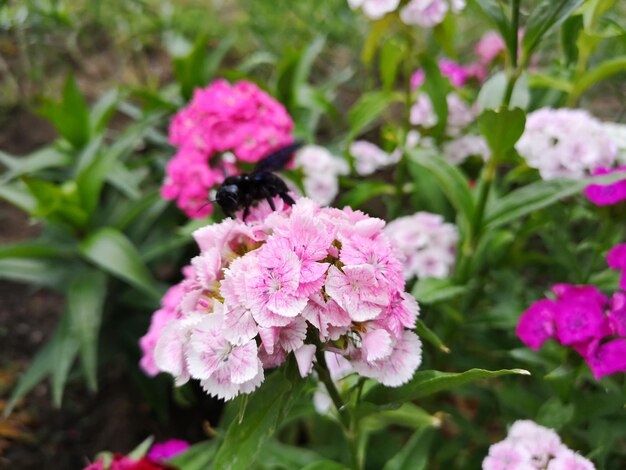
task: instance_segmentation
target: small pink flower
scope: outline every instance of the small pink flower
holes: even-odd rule
[[[567,448],[562,447],[554,458],[548,463],[547,470],[595,470],[596,468],[592,462],[580,455]]]
[[[531,470],[535,468],[532,464],[530,456],[526,450],[516,445],[512,442],[506,440],[495,444],[490,447],[488,456],[483,460],[482,467],[483,470]]]
[[[495,31],[488,31],[479,41],[475,47],[475,53],[479,56],[482,63],[484,64],[488,64],[498,57],[499,55],[504,53],[506,49],[506,45],[500,34]]]
[[[389,298],[387,292],[381,288],[375,274],[375,269],[370,265],[358,265],[356,266],[344,266],[343,272],[333,265],[329,269],[325,285],[326,293],[338,303],[350,316],[355,321],[365,321],[374,319],[382,312],[383,306],[387,305]]]
[[[554,316],[557,329],[556,334],[561,344],[569,345],[603,337],[606,331],[606,321],[604,317],[602,308],[592,302],[584,300],[562,300],[557,303]]]
[[[622,337],[626,337],[626,294],[618,292],[615,292],[609,303],[610,308],[607,314],[607,316],[612,333]]]
[[[534,350],[538,350],[546,340],[554,337],[555,333],[555,317],[557,305],[554,301],[546,299],[534,303],[521,316],[517,326],[516,334],[524,343]]]
[[[151,448],[147,455],[148,458],[157,461],[169,459],[183,452],[189,448],[189,444],[187,441],[175,439],[171,439],[161,443],[155,443]]]
[[[439,62],[439,67],[442,74],[449,79],[450,83],[455,87],[462,87],[468,81],[469,75],[465,68],[459,64],[451,60],[447,59],[441,59]]]
[[[622,270],[622,273],[619,286],[621,290],[626,292],[626,243],[624,244],[620,244],[612,248],[607,255],[607,262],[610,268],[617,270]]]
[[[616,338],[603,343],[596,341],[590,345],[583,356],[591,369],[594,377],[598,380],[604,376],[619,372],[626,372],[626,339],[622,338]]]
[[[601,206],[614,205],[626,200],[626,166],[620,166],[612,169],[602,168],[596,168],[592,174],[595,176],[621,172],[625,173],[623,180],[611,184],[605,185],[594,184],[587,186],[584,192],[590,201],[596,205]]]

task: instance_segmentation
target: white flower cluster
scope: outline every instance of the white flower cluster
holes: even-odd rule
[[[560,178],[581,179],[591,175],[597,167],[611,168],[615,162],[618,151],[617,146],[600,122],[584,110],[543,108],[528,114],[524,133],[516,145],[516,149],[530,167],[538,169],[542,178],[546,180]]]
[[[468,158],[472,156],[478,156],[486,160],[490,157],[490,151],[486,141],[481,135],[476,135],[468,134],[447,142],[443,144],[443,153],[446,160],[453,165],[460,165]]]
[[[617,123],[611,122],[603,122],[602,126],[604,130],[608,135],[610,139],[614,142],[618,149],[619,154],[617,158],[620,164],[626,164],[626,124]]]
[[[386,152],[374,144],[363,140],[352,142],[349,151],[354,159],[356,172],[362,176],[370,175],[379,169],[396,163],[401,159],[401,152],[397,150],[391,153]]]
[[[400,17],[403,22],[409,25],[415,25],[429,28],[442,23],[449,11],[456,14],[463,10],[466,5],[466,0],[410,0],[400,11]],[[348,0],[348,4],[353,10],[357,9],[361,9],[366,17],[374,20],[382,18],[385,15],[396,10],[400,4],[400,0]]]
[[[446,129],[446,133],[451,136],[458,136],[462,130],[474,121],[475,113],[456,93],[452,92],[447,95],[448,116]],[[427,94],[421,93],[410,111],[410,124],[425,128],[432,128],[437,124],[438,118],[433,108],[431,100]]]
[[[459,238],[457,227],[453,224],[445,223],[442,216],[426,212],[419,212],[412,215],[398,218],[389,223],[385,228],[385,234],[394,241],[403,262],[403,271],[406,280],[414,277],[421,278],[444,278],[449,275],[454,264],[456,256],[456,249]]]
[[[482,466],[483,470],[521,469],[570,470],[595,470],[593,463],[565,446],[554,430],[541,426],[530,420],[519,420],[512,425],[506,439],[491,446],[488,455],[484,460]]]
[[[309,145],[299,150],[296,154],[294,162],[295,168],[301,168],[304,174],[303,185],[307,196],[311,198],[322,205],[328,205],[333,201],[339,190],[338,176],[348,174],[349,170],[347,162],[340,158],[332,155],[328,150],[321,146]]]

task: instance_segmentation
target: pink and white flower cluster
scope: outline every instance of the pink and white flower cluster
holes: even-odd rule
[[[457,228],[454,224],[446,223],[441,215],[424,212],[419,212],[412,215],[398,218],[389,223],[385,229],[385,234],[394,241],[402,255],[404,276],[406,280],[416,277],[420,279],[429,278],[445,278],[449,275],[455,262],[457,245],[459,240],[459,236]]]
[[[563,444],[559,436],[554,430],[541,426],[530,420],[517,420],[511,427],[506,438],[490,447],[488,455],[483,461],[482,470],[594,470],[595,466],[591,461],[573,451]]]
[[[228,400],[242,393],[250,393],[264,381],[264,369],[280,366],[293,351],[303,378],[310,373],[317,353],[328,351],[341,355],[362,376],[373,378],[388,386],[397,386],[408,381],[421,362],[421,341],[410,329],[414,327],[419,308],[414,298],[405,292],[401,265],[391,241],[383,232],[385,222],[350,209],[320,208],[312,199],[300,198],[293,207],[284,206],[276,197],[277,212],[272,212],[265,201],[257,206],[246,222],[231,219],[196,230],[194,236],[201,253],[191,261],[192,274],[180,284],[182,298],[174,310],[174,317],[161,327],[154,353],[156,368],[173,375],[179,385],[192,378],[200,380],[202,387],[211,395]]]
[[[446,126],[446,132],[449,136],[454,137],[459,136],[463,130],[473,122],[476,116],[475,112],[456,92],[451,92],[446,97],[448,109],[448,116]],[[428,129],[437,125],[438,121],[438,117],[434,110],[432,103],[429,97],[426,93],[421,93],[412,107],[410,111],[410,124]]]
[[[209,190],[221,183],[225,177],[239,173],[236,162],[257,162],[272,151],[292,142],[293,121],[282,105],[251,82],[241,81],[232,85],[224,80],[217,80],[206,88],[196,89],[191,102],[177,113],[172,120],[169,131],[169,142],[177,148],[177,153],[167,164],[165,181],[160,193],[165,199],[176,200],[177,205],[191,218],[201,218],[211,213],[212,205],[208,202]]]
[[[596,379],[618,372],[626,372],[626,243],[613,248],[606,257],[610,268],[623,271],[620,286],[621,292],[617,292],[609,299],[593,285],[580,285],[558,284],[551,287],[556,299],[543,299],[532,304],[521,316],[517,326],[517,335],[526,345],[535,350],[539,349],[547,339],[554,339],[563,345],[572,347],[584,358]]]
[[[516,147],[519,153],[530,167],[538,169],[542,178],[548,180],[556,178],[582,179],[593,174],[596,169],[613,167],[617,154],[617,147],[604,130],[603,125],[586,111],[577,109],[556,109],[544,108],[533,112],[527,116],[526,128]]]
[[[431,28],[436,26],[441,23],[449,12],[456,14],[460,13],[466,6],[466,0],[410,0],[400,11],[400,17],[403,22],[409,25],[415,25],[427,28]],[[349,7],[354,10],[361,9],[364,15],[370,19],[374,20],[382,18],[383,16],[396,10],[400,6],[401,0],[348,0]]]
[[[349,173],[349,166],[345,160],[330,153],[326,148],[315,145],[308,145],[297,151],[294,161],[294,169],[302,169],[302,182],[306,195],[322,205],[329,205],[335,198],[339,191],[339,183],[338,179],[340,175],[345,175]]]
[[[434,27],[443,22],[449,11],[457,15],[466,7],[466,0],[410,0],[400,11],[400,17],[403,22],[409,25],[416,25],[421,27],[430,28]]]
[[[351,144],[349,151],[353,158],[356,171],[359,175],[365,176],[369,175],[382,168],[398,163],[401,157],[401,151],[398,150],[391,153],[386,152],[374,144],[363,140],[358,140]]]

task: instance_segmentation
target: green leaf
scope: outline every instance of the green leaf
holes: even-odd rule
[[[0,199],[1,199],[29,214],[33,214],[37,206],[37,200],[32,195],[26,186],[22,181],[8,184],[5,183],[0,184]]]
[[[262,456],[263,465],[270,468],[300,469],[310,464],[325,460],[322,456],[316,452],[305,448],[292,446],[281,443],[271,438],[262,448]]]
[[[89,118],[89,110],[86,102],[79,89],[73,76],[69,75],[66,80],[63,90],[62,101],[57,103],[50,100],[45,101],[39,112],[40,114],[51,122],[62,136],[76,148],[82,148],[89,140],[90,135]]]
[[[550,88],[568,93],[571,93],[573,87],[572,83],[567,80],[555,77],[542,73],[534,73],[529,76],[529,88]]]
[[[216,438],[193,445],[184,452],[169,460],[168,463],[178,468],[186,470],[205,470],[209,468],[217,452],[219,441]]]
[[[48,243],[33,241],[35,242],[25,242],[0,246],[0,259],[9,258],[54,258],[63,256],[65,251],[55,246]]]
[[[37,205],[31,214],[36,217],[42,218],[65,227],[82,227],[86,224],[88,217],[86,212],[77,204],[77,200],[75,192],[75,186],[70,182],[63,186],[57,185],[44,180],[29,178],[22,178],[31,195],[37,200]]]
[[[120,93],[118,89],[111,89],[102,94],[93,106],[90,113],[89,120],[91,130],[93,134],[99,134],[104,130],[107,124],[114,113],[117,105],[120,99]]]
[[[454,298],[468,290],[466,286],[455,285],[448,279],[425,278],[418,281],[413,289],[412,293],[419,302],[425,304],[433,304],[444,300],[448,300]]]
[[[440,156],[433,153],[433,151],[421,149],[408,151],[410,158],[417,164],[429,171],[434,178],[439,184],[443,192],[457,211],[459,218],[459,224],[462,234],[467,235],[469,231],[475,210],[473,198],[466,179],[458,168],[451,165]]]
[[[484,14],[498,30],[505,43],[509,44],[508,38],[511,38],[511,26],[508,17],[503,8],[502,2],[495,0],[476,0],[476,3],[480,8]]]
[[[434,346],[440,350],[445,353],[449,353],[451,351],[436,334],[429,328],[426,325],[421,319],[417,319],[416,322],[415,332],[417,333],[420,338],[430,343]]]
[[[485,138],[492,152],[493,158],[502,158],[510,150],[511,150],[524,132],[526,119],[524,111],[518,108],[513,109],[487,110],[482,112],[478,119],[479,128],[481,133]]]
[[[381,114],[390,104],[401,100],[401,95],[395,92],[377,91],[364,93],[348,112],[349,131],[348,140],[352,140],[364,131],[364,129],[377,119]]]
[[[416,372],[412,380],[406,384],[397,388],[387,388],[380,384],[375,385],[364,395],[363,400],[379,405],[383,405],[393,403],[402,403],[424,397],[442,391],[447,390],[480,380],[513,374],[530,375],[528,371],[521,369],[507,369],[494,371],[490,371],[481,369],[472,369],[461,373],[443,372],[431,370]]]
[[[399,65],[403,62],[406,48],[404,42],[393,40],[389,40],[383,45],[380,53],[379,66],[379,72],[383,89],[390,92],[394,87],[397,77]]]
[[[103,228],[84,239],[80,245],[80,251],[83,256],[97,266],[116,277],[127,282],[157,300],[161,297],[161,293],[148,269],[142,261],[140,255],[134,245],[120,232],[112,228]]]
[[[127,455],[130,459],[134,460],[138,460],[144,457],[147,453],[152,445],[154,441],[154,436],[149,436]]]
[[[392,15],[385,15],[384,17],[371,23],[372,24],[369,33],[365,40],[361,55],[361,59],[366,67],[370,66],[375,56],[377,49],[381,43],[383,43],[382,39],[385,34],[393,23],[394,19]]]
[[[64,312],[57,330],[54,346],[51,351],[52,362],[54,365],[52,368],[52,392],[53,402],[55,407],[60,407],[62,402],[63,393],[69,372],[78,352],[79,344],[71,328],[68,312]]]
[[[59,289],[64,287],[71,270],[71,266],[50,260],[46,259],[20,258],[6,258],[0,259],[0,279],[4,279],[19,282],[30,283],[55,289]]]
[[[575,15],[567,19],[563,24],[561,31],[561,45],[565,62],[569,66],[574,64],[578,61],[579,51],[577,45],[577,40],[583,26],[583,20],[581,15]]]
[[[502,105],[507,87],[507,78],[505,72],[497,72],[486,81],[481,88],[477,99],[478,107],[480,111],[487,109],[497,109]],[[529,77],[525,72],[515,83],[512,94],[509,107],[518,107],[523,109],[527,108],[530,100],[529,83]]]
[[[55,168],[68,166],[71,162],[71,158],[67,154],[60,151],[53,147],[45,147],[25,156],[15,157],[0,151],[0,161],[7,169],[0,179],[0,184],[2,184],[26,174],[31,174],[38,171],[50,168]]]
[[[419,470],[426,469],[428,462],[428,453],[433,441],[435,434],[432,428],[427,427],[415,432],[399,453],[386,463],[383,470],[405,470],[403,469]]]
[[[287,379],[282,371],[276,371],[267,378],[260,388],[250,395],[247,405],[244,418],[241,423],[236,419],[231,423],[225,435],[223,443],[219,449],[215,459],[214,468],[221,470],[248,470],[265,443],[272,435],[282,422],[305,383],[302,379],[292,382]]]
[[[624,179],[623,174],[615,173],[603,176],[588,178],[581,180],[570,180],[560,179],[541,181],[524,186],[495,201],[487,208],[485,220],[485,228],[492,230],[557,202],[564,198],[579,193],[590,184],[609,184]]]
[[[583,74],[573,85],[572,94],[576,98],[593,85],[608,78],[612,75],[626,70],[626,55],[614,58],[608,59],[596,65]]]
[[[446,127],[448,116],[447,94],[450,89],[450,83],[441,73],[438,63],[432,57],[425,53],[419,55],[420,64],[424,70],[425,74],[425,81],[422,88],[428,95],[438,119],[437,123],[433,129],[434,136],[439,140],[443,137]]]
[[[71,329],[74,335],[78,339],[80,350],[80,358],[88,385],[94,392],[97,388],[97,359],[98,337],[106,291],[106,277],[103,273],[96,271],[90,271],[79,276],[70,284],[67,295],[67,305]]]
[[[383,409],[368,413],[367,416],[362,419],[361,424],[363,428],[369,431],[376,431],[384,429],[390,426],[400,426],[412,429],[418,429],[426,427],[439,427],[441,424],[441,419],[434,416],[418,406],[412,403],[404,403],[399,408],[390,410]]]
[[[336,462],[328,460],[324,460],[322,461],[316,462],[308,465],[301,470],[349,470],[348,467]]]
[[[2,416],[6,418],[11,413],[17,402],[43,380],[43,379],[50,374],[55,365],[52,352],[55,348],[55,343],[57,339],[55,335],[38,350],[25,373],[21,376],[17,385],[13,391],[11,397],[4,410]]]
[[[522,42],[522,57],[528,60],[544,36],[560,26],[569,16],[573,12],[582,4],[584,0],[543,0],[540,4],[533,9],[524,29],[524,36]]]
[[[381,195],[386,194],[391,195],[395,194],[395,187],[385,182],[372,180],[366,180],[358,183],[358,185],[344,193],[338,205],[340,207],[347,205],[355,209],[359,207],[369,200]]]

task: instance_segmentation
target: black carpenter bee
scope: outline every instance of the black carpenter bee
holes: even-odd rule
[[[288,193],[289,189],[283,180],[272,172],[283,168],[288,163],[295,151],[303,145],[300,141],[277,150],[258,162],[252,172],[227,177],[217,190],[215,200],[220,206],[226,215],[233,216],[237,210],[243,209],[243,221],[249,215],[250,207],[257,202],[264,199],[268,201],[271,208],[275,210],[273,197],[278,196],[286,203],[291,205],[295,202]]]

